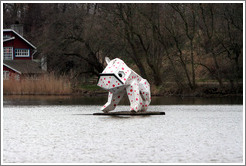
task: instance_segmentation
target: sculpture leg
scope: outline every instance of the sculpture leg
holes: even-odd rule
[[[142,107],[142,99],[140,95],[139,86],[139,84],[135,81],[133,81],[131,85],[126,88],[128,97],[130,102],[130,111],[141,111]]]
[[[142,106],[142,110],[145,111],[146,111],[151,101],[151,97],[150,86],[147,80],[144,79],[140,81],[139,85],[140,89],[140,93],[143,100]]]
[[[115,109],[117,105],[120,101],[124,95],[124,91],[121,91],[117,93],[113,93],[109,92],[108,96],[108,100],[106,104],[101,108],[101,111],[106,112],[107,112],[111,111]]]

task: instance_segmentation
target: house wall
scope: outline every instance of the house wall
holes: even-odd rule
[[[9,71],[9,80],[15,80],[13,79],[17,80],[15,79],[20,79],[20,74],[9,68],[3,65],[3,71]]]
[[[13,47],[13,60],[32,60],[33,48],[30,46],[18,36],[16,35],[12,32],[4,32],[4,35],[8,35],[12,37],[16,37],[15,38],[14,40],[7,41],[3,43],[3,47]],[[15,49],[28,49],[30,50],[30,54],[29,57],[15,57]]]

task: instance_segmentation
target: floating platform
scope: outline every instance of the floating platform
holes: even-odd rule
[[[165,115],[165,112],[157,112],[149,111],[143,112],[139,112],[123,111],[117,111],[119,112],[115,112],[101,113],[103,112],[97,113],[93,113],[93,115],[109,115],[113,116],[122,115],[139,116],[155,115]]]

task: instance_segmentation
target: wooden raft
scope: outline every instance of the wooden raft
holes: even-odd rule
[[[114,115],[112,116],[123,115],[137,116],[156,115],[165,115],[165,112],[158,112],[150,111],[152,112],[148,111],[144,112],[139,112],[123,111],[117,111],[119,112],[115,112],[101,113],[103,112],[97,113],[93,113],[93,115]]]

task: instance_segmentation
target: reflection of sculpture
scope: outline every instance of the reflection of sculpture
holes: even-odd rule
[[[110,60],[107,56],[105,59],[107,63],[107,65],[103,72],[101,73],[97,85],[102,88],[109,91],[108,98],[108,102],[100,109],[104,112],[113,111],[122,98],[126,89],[126,92],[129,98],[130,104],[130,110],[133,111],[146,111],[151,101],[150,86],[147,80],[145,79],[144,79],[127,66],[121,59],[116,58],[110,61]]]

